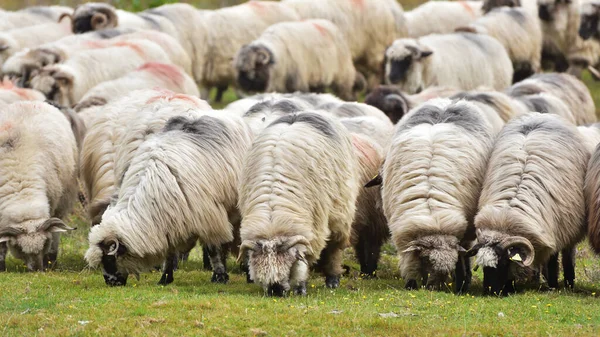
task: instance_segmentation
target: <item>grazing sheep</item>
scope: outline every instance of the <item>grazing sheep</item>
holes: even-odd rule
[[[463,99],[471,102],[489,112],[489,109],[493,110],[502,120],[505,123],[516,116],[533,111],[540,111],[538,110],[531,110],[522,102],[509,96],[502,92],[487,90],[477,90],[479,91],[463,92],[454,95],[449,98],[454,99]]]
[[[415,289],[420,278],[427,287],[438,288],[443,286],[449,274],[454,274],[455,291],[460,292],[468,291],[471,275],[468,258],[464,254],[475,238],[473,219],[477,210],[477,204],[489,154],[493,144],[492,130],[476,106],[464,101],[453,102],[448,99],[435,99],[412,110],[398,125],[382,169],[382,191],[383,207],[392,235],[392,239],[399,253],[401,276],[406,280],[406,288]]]
[[[144,139],[161,129],[169,118],[185,114],[189,111],[194,114],[196,110],[210,110],[210,106],[205,102],[195,97],[171,92],[164,90],[155,89],[132,91],[127,95],[106,105],[101,109],[93,123],[88,125],[88,131],[84,141],[81,156],[81,178],[89,205],[87,210],[93,226],[101,222],[102,215],[110,203],[110,199],[116,190],[116,186],[120,177],[115,174],[116,153],[120,150],[122,167],[121,172],[125,171],[128,160],[122,159],[127,152],[129,158]],[[124,137],[134,141],[123,142]],[[136,127],[135,132],[128,129]]]
[[[545,93],[550,94],[562,100],[573,115],[577,125],[584,125],[596,122],[595,105],[589,90],[584,83],[573,76],[568,74],[548,73],[535,75],[514,85],[506,91],[509,95],[518,98],[524,96]]]
[[[234,61],[237,74],[237,86],[246,92],[307,92],[311,91],[321,92],[328,88],[332,88],[339,97],[345,100],[355,100],[357,92],[364,88],[364,78],[355,70],[348,46],[342,34],[334,24],[326,20],[305,20],[307,21],[278,23],[268,28],[258,39],[247,45],[243,46],[237,54]]]
[[[595,151],[596,147],[600,142],[600,123],[595,123],[585,126],[578,126],[578,129],[581,134],[588,149],[591,155],[593,155]]]
[[[352,226],[352,232],[350,241],[360,265],[361,274],[370,277],[375,276],[380,255],[381,246],[391,235],[382,208],[381,194],[379,189],[362,187],[359,192],[356,205],[356,212]],[[390,143],[393,127],[388,119],[387,123],[375,117],[368,116],[340,118],[340,122],[352,133],[352,142],[359,165],[360,186],[364,186],[378,174],[385,157],[385,153]]]
[[[538,12],[541,23],[544,40],[543,44],[542,59],[543,62],[553,62],[555,71],[561,72],[566,71],[569,65],[568,60],[569,54],[571,49],[578,46],[581,41],[578,36],[578,32],[580,24],[580,0],[574,0],[565,1],[561,0],[538,0]]]
[[[8,104],[19,101],[43,101],[47,98],[40,92],[35,90],[29,89],[20,88],[14,85],[15,84],[7,79],[4,79],[0,84],[0,102]]]
[[[516,97],[515,100],[523,105],[528,112],[535,112],[555,114],[561,116],[567,121],[574,124],[577,122],[577,117],[561,99],[551,94],[545,93]]]
[[[454,87],[464,90],[473,90],[480,86],[487,86],[497,90],[502,90],[510,86],[513,74],[513,68],[509,56],[504,48],[498,41],[491,37],[483,35],[468,33],[457,33],[444,35],[431,35],[417,39],[398,39],[386,50],[385,75],[386,83],[396,85],[403,91],[409,94],[417,93],[431,86],[447,86]]]
[[[498,40],[506,49],[513,64],[514,71],[512,83],[515,83],[524,79],[541,70],[541,56],[543,37],[538,17],[522,8],[510,8],[505,7],[495,9],[488,13],[469,25],[457,30],[488,35]]]
[[[165,52],[155,43],[144,40],[130,40],[116,43],[111,47],[85,51],[73,56],[64,63],[48,66],[42,69],[31,81],[32,88],[41,91],[50,100],[56,102],[62,106],[70,107],[79,102],[88,90],[102,82],[115,79],[130,71],[134,70],[148,62],[157,62],[168,63],[169,59]]]
[[[248,98],[241,99],[231,103],[224,110],[237,115],[244,116],[255,104],[267,101],[276,101],[282,99],[286,99],[297,100],[298,103],[304,105],[304,103],[308,104],[312,109],[316,109],[326,104],[333,103],[343,103],[343,101],[330,94],[302,93],[285,94],[274,93],[262,94],[246,97]],[[274,103],[272,102],[267,104]]]
[[[197,118],[175,117],[169,120],[161,133],[156,134],[142,143],[133,156],[127,170],[122,176],[120,189],[110,208],[106,210],[99,225],[92,228],[89,237],[90,246],[85,255],[86,260],[92,268],[102,264],[105,281],[109,285],[125,285],[128,273],[138,273],[152,268],[167,259],[167,264],[176,253],[189,248],[189,244],[197,239],[216,250],[234,239],[232,221],[237,216],[237,185],[244,155],[251,142],[251,132],[240,117],[206,112]],[[213,281],[226,282],[228,278],[224,263],[217,254],[210,256],[214,269]],[[164,284],[172,282],[172,275],[166,275]]]
[[[558,287],[558,253],[562,251],[565,286],[574,287],[574,252],[576,244],[585,237],[585,216],[584,183],[587,165],[590,155],[576,127],[560,117],[550,114],[531,113],[512,120],[505,127],[497,139],[490,159],[475,221],[478,242],[471,250],[469,255],[477,255],[476,263],[484,269],[484,289],[495,294],[508,294],[515,291],[515,277],[524,268],[546,266],[548,285],[552,288]]]
[[[67,226],[61,219],[69,213],[77,194],[77,145],[68,121],[59,110],[43,102],[19,102],[3,106],[0,115],[0,191],[0,271],[5,271],[5,260],[8,246],[13,256],[24,261],[29,271],[43,270],[56,261],[61,233],[74,229]]]
[[[326,111],[339,118],[367,117],[372,117],[376,118],[385,123],[389,126],[393,125],[388,117],[380,110],[374,107],[367,104],[355,102],[331,102],[318,106],[318,109]]]
[[[283,116],[275,121],[258,135],[245,158],[239,186],[239,206],[242,218],[240,233],[242,241],[238,260],[249,258],[250,278],[261,285],[268,295],[283,296],[292,289],[298,294],[306,294],[306,284],[310,265],[317,260],[326,278],[326,287],[337,288],[340,281],[342,252],[349,242],[359,188],[358,164],[354,154],[352,138],[340,123],[331,118],[311,112],[302,112]]]
[[[460,92],[460,90],[447,87],[430,87],[419,93],[414,95],[407,95],[401,92],[397,87],[390,85],[380,85],[368,94],[365,99],[365,104],[373,106],[384,112],[392,122],[395,124],[411,109],[434,98],[446,98]]]
[[[412,38],[416,38],[432,34],[445,34],[452,33],[457,28],[468,25],[482,16],[482,1],[428,1],[414,9],[405,13],[406,24],[408,28],[408,37]]]
[[[88,91],[74,108],[79,113],[84,113],[92,107],[95,111],[99,107],[126,95],[133,90],[160,88],[166,89],[175,92],[195,96],[199,96],[199,92],[194,80],[180,68],[174,65],[161,63],[155,63],[151,62],[145,64],[139,68],[117,79],[100,83]],[[97,113],[97,111],[91,113]]]
[[[0,12],[0,31],[4,31],[42,24],[56,22],[58,22],[61,17],[65,15],[69,15],[73,12],[72,8],[60,6],[32,6],[19,11],[12,12],[8,11]]]
[[[0,32],[0,67],[10,56],[23,49],[36,47],[44,43],[55,41],[71,34],[70,29],[70,23],[68,20],[64,20],[59,23],[48,23]]]
[[[282,4],[294,9],[302,19],[311,19],[315,18],[328,20],[334,23],[344,35],[349,46],[357,70],[367,77],[369,88],[373,88],[381,82],[383,58],[385,50],[395,39],[409,36],[404,12],[400,4],[395,0],[363,0],[359,1],[337,0],[283,0]]]

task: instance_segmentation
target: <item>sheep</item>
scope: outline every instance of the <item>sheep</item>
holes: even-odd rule
[[[40,91],[45,94],[47,98],[61,105],[70,107],[80,101],[87,91],[99,83],[117,78],[122,75],[139,67],[148,62],[155,62],[168,63],[169,59],[165,52],[155,43],[143,40],[130,40],[116,43],[112,47],[82,52],[69,59],[65,63],[48,66],[42,69],[31,81],[32,88]]]
[[[583,125],[596,122],[595,105],[588,88],[579,80],[573,76],[568,74],[548,73],[535,75],[512,86],[506,91],[510,96],[519,97],[543,93],[548,93],[562,100],[566,105],[569,110],[574,116],[576,125]]]
[[[457,28],[468,25],[482,16],[482,1],[428,1],[410,11],[405,12],[405,18],[408,29],[408,37],[412,38],[416,38],[432,34],[445,34],[452,33]]]
[[[7,79],[4,79],[0,84],[0,102],[8,104],[18,101],[44,101],[45,97],[42,93],[35,90],[29,89],[20,88],[14,85],[15,84]]]
[[[578,36],[578,32],[580,24],[580,1],[576,0],[565,1],[561,0],[538,0],[539,16],[541,23],[544,40],[543,44],[542,61],[547,60],[554,63],[555,71],[562,72],[567,70],[568,66],[568,57],[571,49],[579,45],[581,41]]]
[[[71,14],[73,10],[71,8],[62,6],[32,6],[19,11],[12,12],[8,11],[2,12],[0,14],[0,31],[4,31],[42,24],[43,23],[58,22],[61,17],[66,14],[67,15]]]
[[[324,104],[317,107],[320,110],[326,111],[339,118],[366,117],[373,117],[379,120],[389,126],[392,126],[391,120],[380,110],[374,107],[367,104],[355,102],[332,102]]]
[[[357,92],[361,91],[365,85],[364,79],[354,68],[348,46],[342,34],[334,24],[326,20],[305,20],[307,21],[278,23],[270,27],[256,40],[242,47],[234,59],[238,87],[247,92],[305,92],[314,91],[321,92],[328,88],[332,88],[339,97],[345,100],[355,100]]]
[[[261,285],[268,295],[283,296],[292,290],[298,294],[305,294],[309,265],[318,260],[325,277],[326,287],[338,288],[340,280],[342,251],[349,243],[351,228],[356,208],[355,204],[359,188],[358,164],[354,154],[351,136],[339,122],[327,116],[306,111],[299,113],[286,115],[276,120],[258,135],[245,157],[239,185],[239,207],[242,218],[240,234],[242,240],[238,261],[248,259],[250,278]]]
[[[151,62],[143,65],[139,68],[117,79],[100,83],[88,91],[74,108],[79,113],[86,113],[90,108],[97,110],[100,106],[104,105],[125,95],[132,90],[147,89],[151,89],[156,87],[166,89],[175,92],[195,96],[199,96],[199,92],[197,87],[192,78],[188,75],[179,67],[169,64]]]
[[[381,206],[381,194],[379,189],[362,187],[359,192],[356,205],[356,212],[353,223],[350,241],[360,265],[361,274],[367,277],[374,277],[377,269],[381,246],[390,236],[388,225]],[[387,123],[373,116],[343,117],[340,121],[352,135],[352,143],[359,162],[359,169],[360,185],[364,186],[377,174],[383,162],[393,131],[393,125],[388,119]]]
[[[33,72],[38,71],[43,67],[49,65],[63,62],[71,56],[83,50],[96,48],[96,45],[88,42],[95,40],[109,39],[129,31],[114,29],[108,29],[102,31],[94,32],[78,35],[69,35],[53,42],[46,43],[34,48],[22,50],[14,54],[5,61],[2,65],[2,73],[12,79],[18,79],[20,86],[24,87],[29,86],[30,76]]]
[[[535,109],[531,110],[525,103],[504,93],[490,90],[478,90],[474,91],[457,93],[449,98],[454,99],[463,99],[472,102],[483,110],[489,113],[489,109],[495,112],[501,119],[505,123],[516,116],[527,113],[531,111],[541,111]],[[528,97],[527,101],[537,101],[532,97]],[[562,112],[559,108],[557,113],[563,113]]]
[[[513,74],[513,68],[509,56],[504,48],[498,41],[491,37],[483,35],[468,33],[456,33],[443,35],[431,35],[417,39],[398,39],[386,50],[385,75],[386,84],[395,84],[403,91],[409,94],[417,93],[430,86],[449,86],[464,90],[473,90],[480,86],[487,86],[497,90],[502,90],[510,86]]]
[[[513,8],[517,7],[521,7],[525,9],[529,14],[536,16],[538,15],[538,9],[537,0],[483,0],[482,9],[483,13],[486,14],[490,12],[496,8],[503,7]]]
[[[585,181],[585,189],[587,220],[587,233],[590,245],[595,253],[600,254],[600,229],[599,202],[600,198],[598,181],[600,178],[599,162],[600,164],[600,152],[596,146],[592,149],[592,153],[587,170]],[[598,131],[595,131],[595,136],[598,140]],[[597,129],[598,125],[592,126]]]
[[[133,91],[122,97],[104,106],[92,124],[88,125],[88,131],[83,144],[81,155],[81,180],[84,186],[85,194],[88,201],[88,215],[91,220],[92,226],[99,223],[104,212],[110,203],[110,199],[116,190],[116,185],[120,176],[115,175],[115,167],[116,153],[120,151],[121,172],[124,172],[128,161],[124,159],[125,154],[129,153],[128,158],[136,150],[138,146],[145,138],[161,129],[169,118],[198,110],[210,110],[210,106],[206,102],[194,97],[158,89]],[[131,140],[126,143],[122,140],[126,137]],[[135,132],[127,131],[136,126]]]
[[[59,245],[60,233],[73,230],[60,219],[68,214],[78,191],[77,180],[77,145],[69,124],[63,114],[55,108],[43,102],[25,101],[3,106],[0,116],[0,174],[2,178],[0,182],[0,271],[5,271],[5,260],[8,246],[13,256],[24,261],[29,271],[40,271],[56,261]]]
[[[157,134],[143,142],[133,157],[127,170],[123,176],[121,186],[113,204],[103,215],[101,224],[92,228],[89,235],[89,248],[85,255],[86,260],[92,268],[102,264],[105,280],[108,285],[125,285],[128,274],[148,270],[182,248],[187,248],[190,241],[198,238],[210,247],[218,247],[233,240],[232,219],[236,216],[237,186],[243,155],[251,142],[251,132],[239,117],[208,112],[198,118],[176,117],[169,120],[161,133]],[[211,256],[214,268],[213,281],[228,280],[224,264]]]
[[[585,126],[578,126],[578,129],[582,136],[589,151],[592,156],[598,143],[600,143],[600,123],[595,123]]]
[[[330,94],[304,93],[283,94],[277,93],[269,93],[267,94],[262,94],[250,96],[233,102],[226,106],[225,111],[241,116],[244,116],[255,104],[268,101],[276,101],[282,99],[290,99],[296,101],[300,104],[304,105],[304,103],[308,104],[312,109],[316,109],[324,105],[331,103],[343,103],[343,101],[336,97]]]
[[[562,251],[565,285],[572,288],[574,284],[574,248],[585,236],[585,215],[584,182],[587,165],[590,155],[575,126],[556,115],[531,113],[509,121],[497,139],[490,158],[475,220],[477,243],[468,253],[476,256],[476,264],[483,267],[485,291],[501,295],[513,293],[515,289],[515,277],[525,269],[538,267],[546,264],[548,286],[552,288],[558,287],[558,253]]]
[[[484,176],[487,162],[493,143],[492,130],[476,106],[466,101],[454,102],[448,99],[434,99],[414,109],[399,122],[381,171],[383,209],[388,222],[394,244],[399,252],[401,277],[405,279],[407,289],[416,289],[420,278],[428,288],[438,288],[444,285],[448,274],[454,273],[455,292],[468,292],[471,277],[469,261],[464,255],[475,237],[472,221],[477,209],[477,202]]]
[[[25,27],[24,28],[14,29],[0,33],[0,67],[12,55],[23,49],[36,47],[44,43],[55,41],[71,34],[68,20],[64,20],[59,23],[48,23]]]
[[[359,1],[337,0],[283,0],[282,4],[294,9],[302,19],[310,19],[315,18],[328,20],[334,23],[343,33],[350,48],[356,69],[367,77],[368,88],[371,89],[381,82],[383,58],[385,50],[395,39],[408,36],[408,29],[402,6],[395,0],[365,0]]]
[[[460,92],[460,90],[448,87],[430,87],[419,93],[414,95],[407,95],[401,92],[397,87],[389,85],[380,85],[368,94],[365,99],[365,104],[373,106],[384,112],[392,122],[395,124],[411,109],[431,99],[438,98],[446,98]]]
[[[555,114],[560,116],[570,123],[577,124],[577,117],[561,99],[551,94],[545,93],[516,97],[515,100],[523,105],[528,112],[535,112]]]
[[[457,30],[488,35],[498,40],[506,49],[513,64],[514,71],[512,83],[516,83],[524,79],[541,70],[541,56],[543,37],[538,17],[530,13],[525,9],[521,8],[504,8],[497,8],[465,27],[459,28]]]

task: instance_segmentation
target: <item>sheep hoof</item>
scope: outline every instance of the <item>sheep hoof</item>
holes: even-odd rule
[[[301,282],[296,286],[295,291],[295,293],[296,295],[305,296],[307,295],[306,284],[305,282]]]
[[[1,261],[3,262],[0,262],[0,272],[5,272],[6,270],[6,268],[5,261]]]
[[[213,273],[211,280],[211,282],[216,283],[220,283],[225,284],[229,281],[229,277],[227,273],[215,273],[217,272]]]
[[[159,279],[158,285],[167,285],[173,282],[174,280],[173,274],[171,273],[163,273],[160,280]]]
[[[326,278],[325,283],[327,288],[333,288],[331,289],[338,288],[340,284],[340,278],[338,275],[335,275],[331,276],[326,276]]]
[[[246,273],[246,282],[249,284],[253,284],[254,282],[251,278],[249,273]]]
[[[418,289],[418,285],[416,280],[412,279],[414,280],[409,280],[406,282],[405,289],[410,290],[414,290]]]

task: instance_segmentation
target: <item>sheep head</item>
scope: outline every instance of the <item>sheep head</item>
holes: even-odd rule
[[[273,54],[266,46],[256,45],[245,45],[240,50],[234,62],[237,74],[237,83],[242,90],[249,92],[263,92],[267,90],[269,84],[270,70],[275,62]]]
[[[521,236],[514,236],[496,231],[477,229],[477,244],[468,251],[468,256],[476,256],[476,264],[484,268],[484,284],[485,290],[498,295],[505,294],[505,287],[507,283],[515,279],[516,268],[529,268],[534,261],[535,253],[534,247],[529,240]]]
[[[394,86],[382,85],[375,88],[365,99],[365,103],[375,107],[384,112],[395,125],[410,109],[410,102],[402,92]]]
[[[591,2],[581,5],[581,21],[579,29],[579,33],[580,37],[586,40],[593,37],[600,40],[600,32],[599,28],[600,20],[600,4]]]
[[[103,231],[107,227],[93,226],[90,232],[90,246],[84,257],[90,266],[94,268],[100,265],[102,266],[103,276],[106,284],[110,286],[125,286],[127,282],[128,272],[124,271],[120,266],[119,261],[123,259],[127,254],[128,250],[124,244],[118,239],[110,234],[96,242],[95,236],[103,237]]]
[[[7,227],[0,230],[0,242],[6,242],[13,255],[26,263],[28,271],[39,271],[43,270],[46,263],[45,258],[52,243],[52,239],[53,233],[60,233],[75,229],[68,226],[61,220],[57,218],[51,218],[44,221],[33,231],[27,231],[19,227]],[[34,227],[28,225],[25,227]]]
[[[562,10],[566,10],[572,4],[572,0],[538,0],[538,15],[540,19],[545,22],[553,22],[556,18],[558,13]]]
[[[246,240],[241,244],[238,260],[249,259],[249,268],[250,278],[261,285],[266,293],[270,296],[284,296],[289,292],[292,286],[296,286],[296,291],[303,294],[306,292],[305,283],[308,276],[308,263],[305,257],[307,253],[312,254],[309,241],[303,236],[298,235],[290,237],[277,237],[272,239]]]
[[[427,47],[420,45],[416,39],[400,39],[395,41],[386,51],[385,56],[385,80],[387,84],[392,84],[397,86],[402,90],[410,94],[417,93],[423,89],[422,79],[423,67],[423,62],[434,53]]]
[[[431,289],[441,289],[448,280],[448,276],[454,273],[459,256],[467,251],[459,244],[459,240],[455,236],[441,235],[431,235],[419,238],[409,243],[406,249],[402,250],[402,254],[412,256],[414,261],[419,261],[421,273],[428,276],[426,286]]]
[[[43,93],[47,99],[56,103],[62,106],[70,107],[74,102],[72,95],[74,80],[75,77],[71,69],[61,65],[55,65],[53,66],[45,67],[31,79],[31,87]]]
[[[100,30],[110,28],[114,28],[118,26],[118,17],[115,8],[111,5],[100,3],[88,3],[76,7],[72,16],[72,30],[74,34],[79,34],[91,31]]]

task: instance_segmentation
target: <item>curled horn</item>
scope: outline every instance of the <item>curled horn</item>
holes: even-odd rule
[[[21,229],[13,227],[6,227],[1,229],[0,230],[0,237],[11,237],[16,236],[25,232]]]
[[[533,263],[535,255],[534,248],[530,242],[530,241],[523,237],[517,236],[513,236],[506,238],[499,243],[499,247],[504,251],[511,247],[519,247],[524,248],[527,252],[527,258],[523,262],[523,266],[529,266]]]
[[[110,247],[114,245],[114,248],[110,249],[107,254],[108,255],[116,255],[119,248],[119,241],[115,239],[110,239],[108,242]]]
[[[599,81],[600,79],[600,71],[596,69],[591,65],[589,65],[588,68],[588,70],[592,76],[595,81]]]
[[[57,231],[62,231],[73,230],[76,228],[72,228],[66,225],[61,219],[57,218],[51,218],[47,220],[37,229],[41,232],[51,230],[53,226],[54,227],[56,226],[59,230]]]
[[[244,240],[240,246],[240,249],[239,254],[237,259],[237,263],[240,263],[243,259],[247,252],[248,251],[255,251],[259,248],[258,244],[254,241],[248,240]]]
[[[288,239],[280,248],[280,249],[284,251],[289,249],[298,244],[301,244],[307,247],[307,249],[310,249],[310,243],[304,236],[300,235],[296,235]]]
[[[92,15],[90,24],[93,30],[98,30],[108,28],[113,28],[118,26],[118,17],[112,8],[98,8],[96,12]]]

